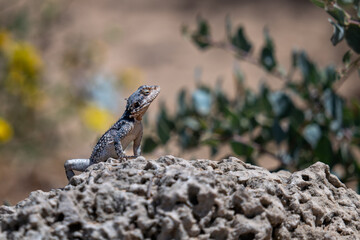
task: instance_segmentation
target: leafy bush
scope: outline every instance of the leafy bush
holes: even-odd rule
[[[360,180],[360,166],[354,156],[354,150],[359,148],[360,138],[360,102],[356,100],[350,101],[339,96],[337,89],[360,64],[359,49],[360,44],[359,1],[330,1],[312,0],[316,5],[322,7],[335,19],[330,21],[334,26],[334,33],[330,41],[335,45],[344,38],[351,49],[344,54],[342,67],[327,66],[323,69],[319,68],[304,51],[292,51],[291,56],[292,65],[287,72],[280,67],[275,55],[274,44],[268,30],[264,29],[264,44],[258,57],[253,54],[253,46],[242,27],[233,30],[229,17],[226,21],[227,38],[223,41],[214,41],[211,34],[211,29],[207,21],[199,16],[197,23],[197,28],[191,32],[186,26],[182,31],[197,46],[203,50],[218,48],[232,52],[238,60],[251,63],[264,70],[270,75],[283,80],[282,90],[274,91],[264,83],[256,93],[244,86],[244,76],[238,67],[234,72],[237,94],[235,98],[230,97],[222,90],[220,82],[214,88],[199,82],[195,91],[181,90],[178,95],[176,112],[172,115],[163,104],[157,119],[157,134],[147,136],[144,141],[144,151],[149,152],[160,146],[168,143],[172,135],[176,137],[182,149],[187,150],[203,145],[209,146],[212,155],[216,154],[221,146],[229,144],[234,154],[245,157],[247,161],[255,163],[259,156],[267,155],[279,161],[280,169],[294,170],[303,168],[317,161],[321,161],[329,165],[332,170],[336,166],[342,168],[343,173],[338,175],[342,181]]]

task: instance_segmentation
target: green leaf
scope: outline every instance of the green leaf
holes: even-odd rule
[[[149,153],[153,151],[158,146],[158,142],[157,142],[151,137],[145,137],[145,139],[143,141],[142,147],[142,151],[145,153]]]
[[[298,67],[298,58],[299,52],[295,49],[293,49],[292,51],[291,58],[292,62],[292,66],[294,69],[297,65]]]
[[[204,140],[201,142],[206,145],[214,147],[218,146],[221,142],[217,139],[211,138]]]
[[[276,65],[276,62],[273,55],[273,51],[266,47],[262,49],[261,56],[261,62],[263,66],[264,66],[267,71],[272,71]]]
[[[188,107],[186,103],[186,91],[187,90],[184,89],[180,90],[180,91],[178,95],[177,112],[178,115],[182,116],[186,114],[187,111],[188,113]]]
[[[159,137],[162,144],[166,144],[169,139],[170,139],[170,135],[171,129],[174,129],[174,124],[169,118],[167,114],[167,111],[164,104],[162,102],[161,107],[160,114],[158,115],[157,122],[157,131],[158,137]]]
[[[317,6],[321,8],[325,8],[325,3],[321,0],[311,0],[312,3]]]
[[[321,129],[318,124],[313,123],[308,125],[304,128],[303,135],[305,139],[312,147],[314,149],[316,148],[320,139],[322,134]]]
[[[332,121],[330,126],[333,131],[336,131],[340,129],[342,125],[343,117],[343,105],[344,107],[343,100],[330,88],[329,88],[325,90],[323,94],[322,99],[326,114],[331,117]]]
[[[245,38],[244,29],[241,27],[240,26],[237,30],[236,34],[234,35],[232,39],[232,43],[236,48],[248,53],[251,49],[252,48],[252,44],[248,41],[246,37]]]
[[[269,35],[268,31],[265,27],[264,31],[265,41],[265,45],[262,50],[261,53],[261,63],[263,66],[267,71],[271,71],[276,67],[277,63],[274,56],[274,48],[272,40]]]
[[[201,49],[205,49],[210,46],[210,43],[209,43],[211,35],[210,31],[210,27],[207,21],[201,17],[199,16],[198,15],[197,22],[197,30],[193,33],[192,38],[194,43]]]
[[[210,147],[210,153],[211,157],[214,157],[218,152],[218,148],[216,147]]]
[[[302,110],[296,109],[295,106],[291,112],[290,121],[293,126],[298,128],[302,126],[304,122],[305,116],[304,118],[304,114]]]
[[[344,27],[334,22],[330,19],[329,18],[329,22],[333,25],[333,34],[331,38],[331,41],[334,46],[335,46],[340,42],[342,41],[345,35]]]
[[[274,123],[272,127],[272,133],[273,137],[277,144],[279,144],[286,138],[286,134],[282,128],[281,127],[278,120],[275,119]]]
[[[357,133],[357,137],[360,140],[360,134],[358,126],[360,126],[360,101],[353,99],[351,103],[351,105],[345,105],[343,113],[344,123],[344,125],[349,126],[350,125],[356,126],[356,127],[352,129],[353,133],[353,138]],[[358,142],[360,145],[360,141]]]
[[[324,136],[322,136],[317,145],[314,151],[314,154],[317,158],[317,160],[329,165],[330,165],[331,168],[334,164],[335,166],[335,160],[336,160],[333,155],[333,151],[331,143],[328,137]]]
[[[269,95],[269,101],[271,105],[273,111],[276,117],[280,119],[290,115],[291,111],[293,108],[293,104],[291,100],[285,93],[281,91],[277,91],[270,94]]]
[[[342,162],[341,163],[342,165],[353,164],[354,160],[355,162],[356,160],[353,154],[349,144],[344,142],[340,144],[340,149],[339,149]]]
[[[288,136],[287,138],[288,152],[291,158],[295,163],[299,160],[300,156],[301,150],[304,149],[304,143],[307,143],[304,141],[306,141],[300,133],[298,128],[290,124],[288,128],[287,134]]]
[[[219,79],[216,81],[216,85],[214,91],[215,99],[217,107],[219,112],[226,114],[228,110],[229,102],[227,95],[224,91],[222,87],[222,81],[223,80]]]
[[[186,128],[182,128],[179,132],[179,142],[183,149],[188,149],[197,147],[199,144],[199,133],[191,131],[190,129]]]
[[[326,11],[342,26],[344,26],[348,24],[348,23],[351,18],[351,16],[344,11],[341,7],[336,4],[332,4],[334,5],[329,5]]]
[[[204,116],[209,114],[211,110],[212,102],[212,97],[209,91],[200,88],[193,92],[192,97],[193,104],[195,111],[199,114]]]
[[[353,162],[355,166],[355,171],[359,177],[360,175],[360,164],[356,161]]]
[[[186,117],[184,120],[184,126],[193,130],[194,131],[200,130],[201,125],[200,124],[195,118],[191,117]]]
[[[272,135],[272,129],[267,127],[262,127],[261,132],[256,138],[254,141],[259,144],[265,145],[268,142],[273,140]]]
[[[249,145],[236,141],[232,141],[231,143],[231,147],[234,153],[238,155],[243,156],[250,157],[254,149]]]
[[[338,76],[337,72],[334,66],[327,66],[324,71],[324,87],[329,88],[331,87],[333,83],[337,80]]]
[[[348,66],[350,64],[351,58],[351,54],[352,56],[351,50],[348,50],[344,55],[342,59],[342,61],[344,64],[344,65]]]
[[[245,82],[245,76],[243,72],[238,64],[236,64],[234,65],[234,69],[233,71],[236,89],[236,92],[241,100],[244,96],[245,90],[244,80]]]
[[[158,136],[160,139],[162,144],[166,144],[167,142],[170,138],[170,130],[165,119],[162,117],[160,117],[157,122],[157,132]]]
[[[262,113],[269,116],[272,112],[272,107],[269,101],[269,94],[270,90],[268,86],[266,84],[262,84],[260,85],[259,98],[257,102],[257,109],[258,113]]]
[[[352,0],[338,0],[341,5],[346,5],[353,4],[354,1]]]
[[[207,139],[201,142],[202,144],[207,145],[210,147],[210,152],[211,156],[213,156],[217,154],[218,150],[218,146],[221,142],[219,140],[212,138],[208,138],[210,139]]]
[[[308,58],[306,53],[303,51],[296,56],[298,56],[297,63],[301,71],[303,76],[303,80],[306,84],[311,83],[317,84],[319,82],[320,76],[317,68],[315,64]]]
[[[355,24],[349,24],[345,31],[345,38],[347,43],[356,53],[360,54],[360,26]]]
[[[226,106],[224,110],[226,118],[230,120],[230,124],[232,129],[237,132],[240,133],[241,130],[240,119],[241,116],[237,113],[234,110],[234,109],[227,107]]]

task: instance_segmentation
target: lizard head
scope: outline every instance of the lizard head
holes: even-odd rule
[[[147,110],[149,106],[152,102],[158,95],[160,92],[160,87],[156,85],[148,86],[150,85],[143,85],[138,88],[127,100],[126,110],[130,112],[130,117],[132,117],[140,121]]]

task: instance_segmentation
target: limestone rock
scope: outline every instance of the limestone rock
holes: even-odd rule
[[[31,193],[29,197],[13,207],[0,206],[0,239],[187,239],[360,239],[360,197],[353,191],[345,187],[334,175],[330,174],[328,165],[317,163],[302,171],[291,173],[283,171],[271,173],[265,169],[245,163],[238,159],[231,157],[218,162],[209,160],[187,160],[165,155],[157,160],[146,160],[142,157],[124,162],[118,163],[112,159],[89,167],[86,172],[74,177],[64,189],[57,189],[49,192],[37,191]]]

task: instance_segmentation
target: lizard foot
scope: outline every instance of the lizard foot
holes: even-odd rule
[[[131,159],[135,159],[139,156],[132,155],[134,156],[130,156],[125,155],[121,156],[117,159],[121,161]]]
[[[106,161],[106,163],[115,164],[113,163],[118,163],[121,161],[119,160],[123,160],[121,158],[117,159],[112,158],[108,158]]]

